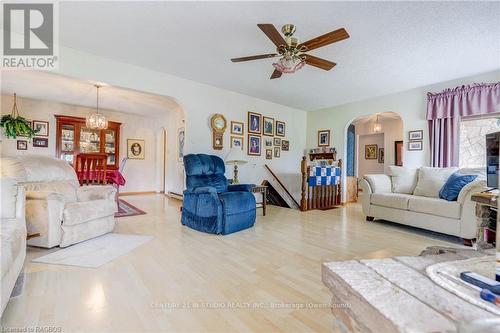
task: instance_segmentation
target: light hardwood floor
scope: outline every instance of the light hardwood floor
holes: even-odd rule
[[[126,196],[127,201],[146,211],[147,215],[117,219],[116,233],[152,235],[154,239],[129,253],[97,269],[30,263],[31,259],[41,256],[53,250],[29,248],[25,268],[25,283],[22,295],[10,301],[1,321],[1,327],[53,326],[61,327],[62,331],[111,332],[139,331],[212,332],[330,332],[333,326],[332,314],[326,306],[330,300],[329,290],[321,283],[320,271],[322,262],[358,258],[376,258],[399,255],[416,255],[427,246],[451,244],[389,224],[365,222],[359,206],[354,204],[337,210],[301,212],[294,210],[268,206],[268,215],[264,218],[259,208],[255,228],[226,236],[207,235],[184,227],[180,224],[179,201],[160,195]]]

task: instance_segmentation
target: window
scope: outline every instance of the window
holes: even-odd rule
[[[460,123],[460,147],[459,162],[460,168],[477,168],[486,166],[486,140],[485,138],[486,134],[500,131],[500,118],[482,118],[480,119],[462,120]]]

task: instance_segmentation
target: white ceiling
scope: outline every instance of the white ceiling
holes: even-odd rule
[[[377,120],[381,122],[387,120],[401,120],[401,118],[397,113],[391,112],[383,112],[381,113],[376,113],[371,115],[358,117],[353,122],[352,120],[352,124],[357,125],[359,125],[377,121]]]
[[[94,86],[95,82],[87,82],[46,72],[24,71],[3,71],[1,79],[1,88],[2,94],[12,94],[15,92],[21,97],[27,97],[37,99],[54,101],[81,106],[92,107],[96,107],[96,89]],[[174,99],[168,97],[156,95],[110,86],[103,86],[99,92],[99,108],[154,117],[160,117],[170,110],[178,109],[178,105]]]
[[[164,72],[286,105],[308,110],[331,106],[494,70],[500,68],[500,2],[238,2],[100,2],[60,2],[60,40],[62,45],[94,54]],[[272,70],[272,59],[232,64],[229,58],[274,52],[274,46],[257,27],[256,23],[273,23],[279,29],[284,23],[294,23],[297,27],[296,35],[303,41],[344,26],[352,38],[312,51],[311,54],[336,62],[337,66],[329,72],[307,66],[298,73],[275,80],[268,80]]]

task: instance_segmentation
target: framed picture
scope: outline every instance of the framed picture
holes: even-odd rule
[[[48,137],[49,135],[49,122],[47,121],[32,120],[32,127],[36,132],[35,134],[38,136]]]
[[[25,140],[17,140],[17,150],[27,150],[28,146],[28,142]]]
[[[263,120],[263,135],[270,136],[274,136],[274,118],[266,117],[264,115]]]
[[[243,137],[232,136],[230,137],[231,141],[230,147],[233,148],[239,148],[243,150]]]
[[[243,122],[231,121],[231,134],[240,135],[244,135],[244,124]]]
[[[378,151],[378,145],[374,144],[370,144],[372,145],[365,145],[365,159],[371,160],[375,160],[377,159]]]
[[[403,141],[395,141],[395,165],[398,166],[403,166]]]
[[[284,151],[289,151],[289,141],[287,140],[282,140],[281,150]]]
[[[274,147],[274,156],[275,158],[279,158],[280,156],[280,147]]]
[[[37,137],[33,138],[33,147],[48,147],[48,138],[42,138]]]
[[[423,141],[412,141],[408,142],[408,151],[422,151],[423,149]]]
[[[177,153],[178,161],[181,162],[183,161],[184,152],[185,136],[185,129],[184,127],[180,127],[179,129],[178,127],[177,140]]]
[[[279,138],[274,138],[274,146],[281,146],[281,139]]]
[[[127,139],[127,157],[130,159],[144,159],[145,157],[145,141],[140,139]],[[179,153],[180,155],[180,150]]]
[[[270,159],[268,160],[272,159],[273,154],[273,150],[271,149],[266,149],[266,159]]]
[[[265,145],[265,147],[272,147],[273,145],[273,139],[271,138],[263,138]]]
[[[260,156],[261,154],[261,136],[257,135],[248,134],[247,154],[250,155]]]
[[[379,148],[378,151],[378,163],[384,163],[385,159],[384,152],[384,148]]]
[[[409,131],[409,139],[410,141],[415,140],[423,140],[423,130],[416,130],[414,131]]]
[[[252,112],[248,112],[248,133],[261,134],[262,132],[262,123],[261,125],[262,118],[261,114]]]
[[[276,136],[279,136],[284,137],[285,135],[285,122],[279,121],[276,120],[275,133]]]
[[[330,130],[318,130],[318,147],[326,147],[330,146]]]

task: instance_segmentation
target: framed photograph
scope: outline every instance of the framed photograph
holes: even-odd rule
[[[376,160],[378,155],[378,145],[374,144],[370,144],[372,145],[365,145],[365,159],[372,160]]]
[[[140,139],[127,139],[127,157],[130,159],[144,159],[145,157],[145,141]]]
[[[284,137],[285,135],[285,122],[280,121],[276,120],[275,129],[275,135],[277,136]]]
[[[47,121],[32,120],[32,127],[36,132],[35,134],[38,136],[48,137],[49,135],[49,122]]]
[[[239,149],[243,150],[243,137],[231,136],[230,138],[231,142],[230,147],[233,148],[241,148]]]
[[[275,158],[279,158],[280,156],[280,147],[274,147],[274,156]]]
[[[231,121],[231,134],[238,135],[244,135],[244,124],[243,122]]]
[[[318,130],[318,147],[326,147],[330,146],[330,130]]]
[[[178,127],[177,140],[177,153],[178,161],[181,162],[183,161],[184,152],[185,136],[185,129],[184,127],[180,127],[179,129]]]
[[[281,146],[281,139],[279,138],[274,138],[274,146]]]
[[[264,115],[263,120],[263,135],[268,136],[274,136],[274,118],[266,117]]]
[[[384,152],[384,148],[379,148],[378,151],[378,163],[382,163],[383,164],[385,160]]]
[[[423,130],[416,130],[414,131],[409,131],[409,139],[410,141],[415,140],[423,140]]]
[[[265,147],[272,147],[273,145],[273,139],[271,138],[263,138],[265,145]]]
[[[27,150],[28,146],[28,141],[24,140],[17,140],[17,150]]]
[[[249,155],[260,156],[261,154],[261,136],[257,135],[248,134],[247,154]]]
[[[33,147],[48,147],[48,138],[42,138],[37,137],[33,138]]]
[[[423,149],[423,141],[412,141],[408,142],[408,151],[422,151]]]
[[[398,166],[403,166],[403,141],[395,141],[395,165]]]
[[[248,133],[261,134],[262,132],[262,126],[261,121],[262,123],[262,118],[261,114],[252,112],[248,112]]]
[[[289,151],[289,141],[287,140],[282,140],[281,150],[284,151]]]
[[[267,159],[271,160],[273,155],[273,150],[271,149],[266,149],[266,159]]]

